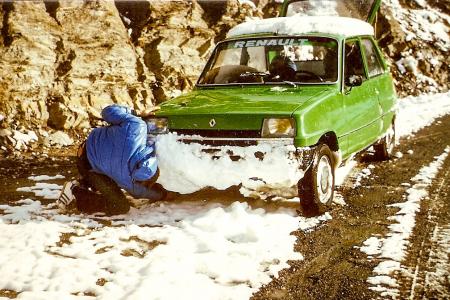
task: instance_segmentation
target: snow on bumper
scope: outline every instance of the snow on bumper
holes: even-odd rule
[[[160,171],[158,182],[168,190],[184,194],[192,193],[207,187],[211,187],[221,190],[242,184],[241,191],[245,196],[254,196],[260,192],[287,197],[293,197],[297,195],[297,182],[302,178],[307,167],[311,151],[307,148],[296,148],[291,141],[273,139],[259,140],[256,145],[246,146],[216,146],[200,143],[201,137],[179,136],[174,133],[157,136],[156,145]]]

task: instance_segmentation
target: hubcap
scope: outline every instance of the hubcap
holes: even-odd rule
[[[324,204],[328,202],[330,198],[332,193],[332,189],[333,175],[330,159],[326,156],[322,156],[318,164],[317,173],[317,188],[319,197],[319,201]]]

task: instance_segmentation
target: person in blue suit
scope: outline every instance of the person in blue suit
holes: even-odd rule
[[[88,213],[103,212],[108,215],[124,214],[129,211],[130,205],[121,189],[125,190],[131,195],[138,198],[147,198],[153,200],[159,200],[164,199],[167,193],[160,185],[156,183],[159,173],[154,141],[148,139],[148,131],[146,122],[128,107],[117,105],[110,105],[102,110],[102,117],[110,126],[96,128],[91,132],[86,141],[80,147],[78,151],[77,167],[81,177],[79,181],[70,181],[65,184],[58,200],[58,206],[63,209],[71,207],[74,202],[79,211]],[[143,114],[147,116],[154,112],[147,111]]]

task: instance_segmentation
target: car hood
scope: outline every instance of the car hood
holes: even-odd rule
[[[238,88],[239,87],[230,88],[199,89],[164,103],[157,115],[169,117],[169,128],[190,129],[234,129],[259,130],[261,126],[262,120],[266,117],[289,117],[296,110],[307,102],[333,89],[327,86],[293,87],[270,86],[272,87]],[[213,118],[215,126],[210,125]]]

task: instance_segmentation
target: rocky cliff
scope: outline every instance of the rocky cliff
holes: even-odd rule
[[[140,109],[166,100],[192,88],[215,43],[224,37],[229,28],[249,18],[276,17],[279,2],[274,0],[178,1],[97,1],[61,0],[57,1],[20,1],[0,3],[0,149],[6,153],[14,149],[26,149],[26,142],[18,144],[21,134],[26,134],[28,140],[48,141],[49,134],[57,130],[80,130],[89,128],[99,120],[101,108],[110,103],[121,103]],[[379,40],[391,63],[399,94],[415,94],[425,91],[441,91],[448,89],[449,47],[449,5],[447,1],[431,0],[419,0],[411,1],[387,0],[381,11],[377,29]]]

